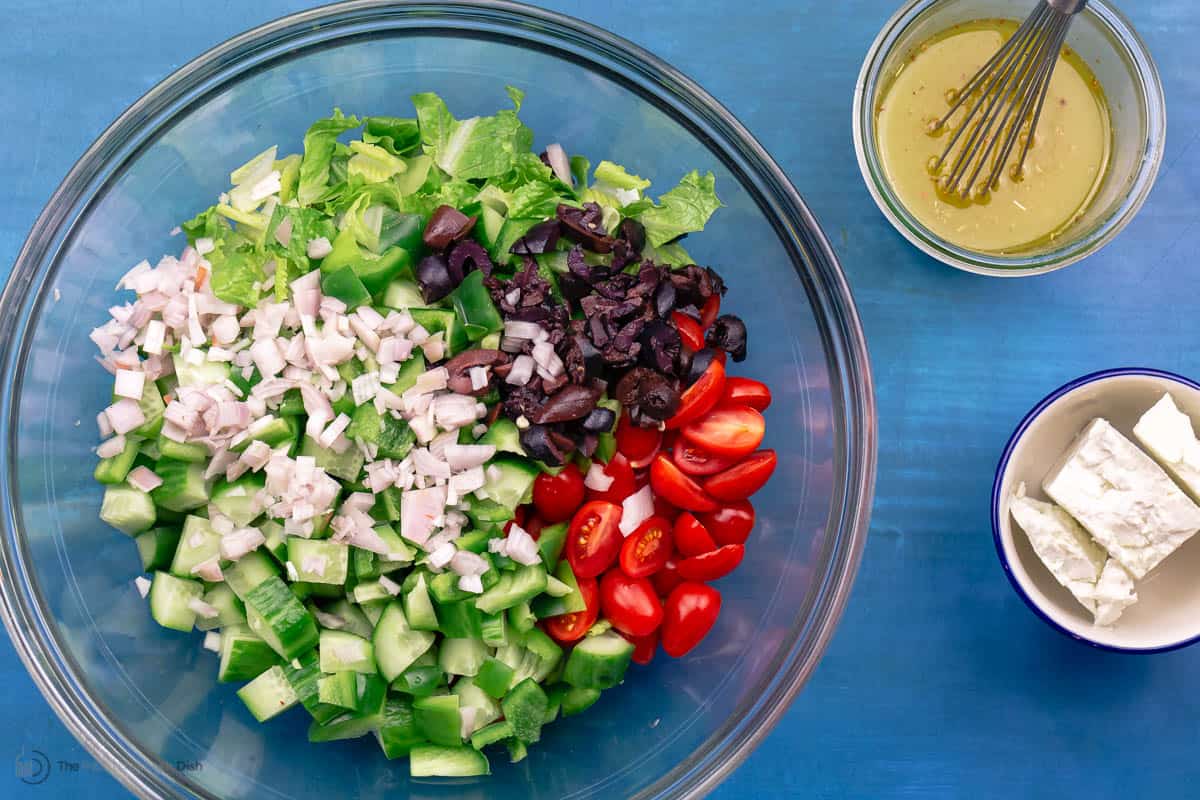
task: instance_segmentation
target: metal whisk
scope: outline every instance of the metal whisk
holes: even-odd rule
[[[994,186],[1022,132],[1026,132],[1012,175],[1019,177],[1034,137],[1051,77],[1073,17],[1085,7],[1087,0],[1041,0],[1033,12],[999,50],[958,93],[946,116],[931,125],[931,132],[939,131],[970,98],[977,97],[939,159],[932,166],[933,173],[939,175],[963,134],[970,133],[951,162],[950,171],[939,179],[941,188],[951,194],[958,192],[964,199],[983,196]],[[989,162],[990,170],[985,181],[976,183]]]

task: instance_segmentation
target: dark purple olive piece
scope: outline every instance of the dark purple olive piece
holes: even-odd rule
[[[423,233],[423,240],[427,247],[433,250],[443,250],[453,242],[463,238],[470,232],[476,221],[476,216],[467,216],[450,205],[443,205],[435,209]]]
[[[549,220],[535,225],[510,248],[511,253],[519,255],[535,255],[553,251],[560,237],[561,229],[557,220]]]
[[[574,444],[570,439],[554,432],[545,426],[533,424],[521,431],[519,438],[522,447],[530,457],[552,466],[558,466],[564,463],[567,455],[573,448]]]
[[[442,255],[432,254],[423,258],[417,265],[416,276],[423,300],[427,303],[433,303],[448,295],[457,285],[452,279],[447,261]]]
[[[598,446],[598,436],[591,434],[586,434],[578,438],[576,448],[584,457],[591,458],[594,454]]]
[[[636,220],[629,218],[624,218],[620,224],[617,234],[618,237],[628,242],[633,251],[640,254],[645,247],[646,241],[646,232],[644,226]]]
[[[706,344],[726,351],[735,362],[741,362],[746,358],[747,350],[747,333],[745,325],[741,319],[733,315],[722,315],[717,318],[706,333]]]
[[[617,384],[615,396],[622,405],[630,409],[632,414],[635,407],[643,415],[655,420],[664,420],[673,415],[678,408],[680,400],[679,394],[665,376],[647,367],[635,367],[625,374]]]
[[[693,355],[684,376],[688,385],[696,382],[710,366],[718,351],[711,348],[704,348]]]
[[[600,396],[600,392],[592,388],[569,383],[551,395],[532,417],[532,421],[537,424],[547,424],[565,422],[584,418],[595,408]]]
[[[491,387],[490,374],[488,384],[479,389],[473,389],[470,372],[473,367],[493,368],[509,362],[509,356],[504,351],[489,349],[472,349],[464,352],[449,360],[445,365],[448,375],[448,388],[457,393],[475,396],[481,396],[487,393]]]
[[[642,362],[660,372],[669,373],[674,371],[682,346],[680,334],[674,326],[662,320],[655,319],[647,323],[642,331],[640,338],[641,347],[640,356]]]
[[[676,297],[676,293],[674,285],[668,280],[664,280],[659,285],[655,293],[654,300],[655,310],[659,317],[666,318],[675,307]]]
[[[591,433],[603,433],[611,431],[616,421],[616,414],[612,409],[601,407],[597,407],[586,417],[582,421],[581,426],[584,431]]]
[[[575,340],[583,359],[585,373],[588,378],[597,378],[603,373],[604,363],[601,352],[586,335],[577,335]]]
[[[611,252],[614,240],[608,235],[603,225],[601,208],[595,203],[586,203],[582,209],[560,204],[557,208],[556,214],[568,238],[597,253],[606,253]]]
[[[460,283],[465,276],[474,269],[480,270],[485,277],[491,274],[493,265],[487,252],[478,242],[469,239],[456,243],[449,253],[448,264],[451,277]]]

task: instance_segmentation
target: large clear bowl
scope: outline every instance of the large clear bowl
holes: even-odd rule
[[[35,225],[3,294],[0,337],[5,375],[0,402],[3,532],[0,585],[5,623],[33,678],[69,728],[116,777],[141,797],[308,798],[474,798],[693,797],[704,793],[738,764],[777,721],[817,664],[845,604],[863,545],[873,486],[876,424],[866,349],[849,290],[827,239],[779,168],[729,113],[687,78],[632,44],[568,18],[512,4],[408,4],[357,2],[298,14],[237,37],[179,70],[129,109],[78,162]],[[107,403],[112,380],[93,360],[87,331],[105,318],[117,278],[139,259],[180,249],[168,232],[224,190],[230,169],[271,144],[297,152],[307,124],[338,106],[350,113],[404,113],[410,92],[436,90],[460,117],[503,106],[506,83],[528,90],[523,116],[544,144],[557,140],[595,160],[610,156],[664,187],[692,168],[714,170],[724,207],[706,232],[687,241],[697,260],[719,266],[732,285],[726,308],[749,321],[751,356],[737,371],[767,380],[774,392],[767,443],[780,452],[780,469],[756,500],[759,521],[742,568],[721,582],[724,611],[713,633],[689,657],[635,669],[588,714],[557,722],[522,764],[493,757],[494,775],[483,781],[413,781],[403,762],[387,762],[372,739],[313,746],[305,740],[306,714],[298,709],[266,725],[256,725],[229,686],[215,683],[216,661],[197,638],[158,629],[132,584],[138,559],[132,541],[97,521],[101,492],[91,479],[96,413]]]

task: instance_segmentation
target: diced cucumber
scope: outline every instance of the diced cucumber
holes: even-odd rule
[[[390,597],[388,600],[376,600],[365,603],[360,603],[359,606],[363,613],[367,618],[373,628],[377,627],[390,601]]]
[[[362,610],[344,598],[342,598],[328,606],[327,612],[341,618],[345,624],[340,630],[348,632],[369,640],[373,634],[374,627]]]
[[[632,657],[634,645],[617,633],[610,631],[598,636],[586,637],[574,647],[568,659],[563,676],[564,681],[578,688],[602,690],[610,688],[621,682]]]
[[[475,527],[491,527],[506,522],[514,517],[515,509],[510,509],[492,500],[484,499],[472,495],[467,498],[467,507],[465,512]]]
[[[519,567],[515,572],[506,572],[501,575],[499,582],[480,596],[476,602],[477,608],[485,614],[493,614],[534,598],[545,590],[547,582],[545,568],[540,564]]]
[[[156,520],[156,508],[151,496],[130,486],[116,485],[105,488],[100,513],[100,519],[115,528],[131,536],[147,530],[153,526]]]
[[[311,437],[306,435],[302,440],[300,451],[300,455],[313,457],[317,466],[336,478],[351,482],[357,481],[365,459],[358,448],[350,445],[343,453],[338,453],[331,448],[324,448]]]
[[[465,328],[454,311],[446,309],[434,308],[418,308],[414,307],[408,309],[414,320],[431,334],[442,332],[447,346],[447,356],[453,356],[466,349],[471,345]]]
[[[419,666],[415,664],[403,672],[391,685],[394,690],[418,697],[432,696],[445,684],[445,673],[436,665]]]
[[[435,604],[441,632],[448,637],[457,638],[480,638],[482,634],[482,616],[475,604],[473,595],[471,599],[456,602]]]
[[[449,694],[417,698],[413,701],[413,706],[416,724],[418,729],[426,739],[436,744],[447,745],[456,745],[462,742],[460,713],[460,699],[458,695]]]
[[[248,622],[251,628],[285,659],[290,660],[312,648],[318,643],[319,635],[313,617],[283,581],[279,577],[271,576],[244,595]]]
[[[495,700],[477,686],[472,677],[465,677],[455,683],[451,693],[458,697],[460,709],[472,708],[475,712],[471,727],[465,734],[468,735],[501,717],[501,707]]]
[[[319,634],[319,645],[321,668],[324,673],[348,671],[372,674],[377,672],[372,642],[346,631],[321,630]]]
[[[532,613],[529,602],[522,602],[508,609],[507,616],[510,625],[517,633],[524,633],[532,629],[536,625],[537,617]]]
[[[538,542],[539,551],[547,570],[554,571],[559,562],[569,528],[567,521],[544,527],[539,535]]]
[[[217,617],[210,619],[198,617],[196,627],[201,630],[212,630],[229,626],[244,625],[246,621],[243,604],[226,583],[219,583],[214,585],[206,591],[203,597],[203,601],[217,609],[218,613]]]
[[[219,385],[230,378],[231,370],[227,363],[206,361],[198,365],[191,364],[177,354],[173,356],[174,368],[174,373],[178,381],[178,385],[184,387]]]
[[[417,727],[411,699],[395,696],[387,698],[381,724],[375,734],[387,759],[394,759],[408,754],[412,748],[426,742]]]
[[[157,437],[161,431],[165,409],[165,404],[158,388],[153,381],[145,380],[143,386],[143,392],[139,402],[139,407],[144,417],[144,422],[134,431],[137,435],[149,438]]]
[[[389,571],[388,565],[404,566],[411,563],[414,559],[416,554],[411,545],[403,540],[393,527],[385,522],[372,526],[375,533],[387,547],[386,555],[381,557],[381,571],[385,572]]]
[[[194,576],[193,570],[205,562],[219,557],[221,534],[214,530],[208,519],[190,514],[186,519],[170,569],[171,573],[182,578],[190,578]]]
[[[380,672],[386,681],[391,682],[407,669],[416,659],[434,644],[435,634],[425,631],[413,630],[407,621],[400,601],[394,600],[387,605],[374,630],[373,641],[376,659]]]
[[[166,628],[187,632],[193,629],[196,619],[196,613],[190,606],[193,601],[199,599],[203,593],[203,584],[198,581],[182,579],[165,572],[155,572],[149,594],[149,602],[152,616],[158,624]]]
[[[581,713],[589,708],[601,697],[601,691],[591,688],[569,687],[563,694],[561,702],[561,713],[565,717]]]
[[[296,694],[280,666],[276,665],[263,672],[236,693],[258,722],[264,722],[293,707],[299,701]]]
[[[157,505],[172,511],[184,512],[203,506],[209,501],[210,495],[209,485],[204,476],[205,466],[201,463],[183,462],[161,457],[155,466],[154,471],[164,482],[149,494]]]
[[[559,663],[562,656],[562,649],[542,631],[536,627],[523,634],[521,643],[513,642],[497,651],[496,658],[512,668],[514,672],[514,684],[529,678],[539,682],[546,679]]]
[[[207,447],[199,443],[181,443],[160,435],[157,443],[159,448],[160,457],[167,458],[177,461],[196,463],[202,463],[207,461],[210,455]]]
[[[425,306],[419,288],[415,282],[406,280],[393,280],[384,291],[383,304],[389,308],[400,310]]]
[[[459,576],[452,572],[444,572],[434,576],[429,584],[429,590],[432,597],[439,605],[468,600],[478,596],[473,593],[459,587]]]
[[[439,627],[439,622],[432,602],[428,593],[423,575],[420,575],[413,589],[404,595],[403,604],[405,615],[410,625],[414,630],[429,631],[436,631]]]
[[[375,553],[356,547],[351,547],[350,556],[350,566],[356,582],[368,582],[376,579],[381,575],[379,558]]]
[[[419,745],[411,748],[409,755],[411,777],[460,777],[483,776],[490,774],[490,767],[486,758],[482,753],[472,747],[464,746],[449,747],[430,745]]]
[[[94,470],[94,478],[99,482],[105,484],[119,484],[123,483],[132,467],[139,450],[140,441],[137,437],[126,435],[124,449],[117,455],[101,459]]]
[[[488,477],[483,487],[475,492],[477,496],[490,500],[511,511],[521,504],[539,473],[537,466],[528,460],[512,456],[496,456],[488,466],[486,470]]]
[[[586,604],[579,588],[577,580],[570,565],[566,560],[562,560],[555,571],[555,578],[567,587],[568,593],[561,596],[555,597],[545,594],[534,599],[531,603],[532,612],[540,619],[575,612],[580,612],[586,610]]]
[[[356,408],[352,416],[352,422],[345,434],[350,438],[356,438],[378,446],[378,454],[380,458],[402,459],[407,456],[416,440],[415,434],[404,420],[397,419],[388,413],[380,414],[370,402]]]
[[[382,723],[387,695],[387,685],[378,675],[368,675],[359,673],[355,675],[358,696],[357,701],[357,710],[336,715],[324,721],[314,720],[308,731],[309,742],[319,742],[359,738],[378,729]],[[326,708],[328,704],[319,707]]]
[[[381,583],[377,580],[362,582],[356,585],[352,593],[354,601],[360,605],[364,605],[375,602],[387,602],[391,600],[392,596],[389,590]]]
[[[526,455],[519,438],[520,432],[514,422],[506,417],[501,416],[497,418],[483,435],[478,439],[478,444],[495,446],[498,452],[507,452],[522,456]]]
[[[290,444],[296,442],[300,433],[300,427],[295,415],[283,416],[273,416],[267,421],[259,420],[248,429],[246,438],[229,448],[234,452],[242,452],[254,441],[262,441],[274,449],[284,444]]]
[[[281,665],[286,678],[298,697],[300,703],[304,705],[307,710],[312,711],[321,705],[318,698],[318,681],[322,674],[319,667],[319,659],[315,649]]]
[[[247,626],[233,625],[221,629],[220,663],[217,679],[222,682],[234,682],[247,681],[255,678],[279,662],[277,654]]]
[[[477,750],[481,750],[485,747],[510,738],[514,735],[511,725],[506,721],[501,720],[490,724],[473,732],[470,738],[471,745]]]
[[[327,584],[342,586],[346,583],[349,573],[349,545],[327,540],[307,539],[293,536],[287,538],[287,560],[293,564],[298,580],[306,583]]]
[[[481,634],[483,643],[489,647],[504,647],[508,642],[506,615],[502,611],[496,614],[483,616],[481,623]]]
[[[475,685],[491,697],[497,699],[502,698],[507,692],[512,683],[514,671],[511,667],[494,658],[489,658],[484,661],[474,679]]]
[[[158,527],[137,535],[135,539],[141,559],[144,572],[150,572],[168,568],[175,554],[180,536],[180,528],[173,527]]]
[[[351,710],[358,710],[357,673],[352,671],[343,671],[321,677],[318,681],[318,695],[320,702]]]
[[[488,655],[487,646],[479,639],[449,638],[443,640],[438,651],[439,665],[443,671],[450,675],[469,676],[474,676]]]
[[[258,528],[265,538],[263,548],[282,566],[287,560],[287,538],[283,526],[274,520],[267,519],[259,523]]]
[[[241,600],[245,601],[248,593],[255,588],[269,579],[278,576],[280,572],[278,565],[267,555],[260,550],[256,550],[244,556],[232,565],[223,569],[225,582]]]
[[[250,473],[232,482],[219,481],[213,488],[211,502],[223,515],[227,517],[238,527],[246,527],[262,514],[263,510],[257,498],[258,493],[265,487],[265,476],[261,473]]]

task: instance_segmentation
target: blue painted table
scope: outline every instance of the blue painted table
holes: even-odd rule
[[[864,318],[877,379],[881,438],[877,500],[863,567],[841,628],[815,676],[772,735],[717,792],[716,797],[929,798],[1193,797],[1200,712],[1200,649],[1146,658],[1104,654],[1069,641],[1039,622],[1014,595],[996,563],[987,517],[993,466],[1013,425],[1042,394],[1076,375],[1116,365],[1151,365],[1200,376],[1196,312],[1190,303],[1200,212],[1200,79],[1192,49],[1200,30],[1200,12],[1187,0],[1126,5],[1162,70],[1171,118],[1164,167],[1146,208],[1115,243],[1082,265],[1037,280],[1001,281],[957,273],[920,255],[896,235],[873,206],[857,172],[850,137],[850,100],[861,57],[895,3],[890,0],[718,2],[556,1],[545,4],[630,37],[694,77],[745,122],[786,170],[821,220],[841,257]],[[301,0],[85,2],[81,0],[4,0],[0,41],[0,273],[6,274],[35,216],[77,156],[120,111],[174,68],[242,29],[310,5]],[[0,797],[125,797],[49,711],[5,639],[0,654],[0,759],[20,759],[35,747],[56,763],[44,786],[24,786],[8,769],[0,770]]]

